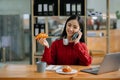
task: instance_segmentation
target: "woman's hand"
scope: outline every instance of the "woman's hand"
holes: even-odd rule
[[[48,49],[49,47],[49,45],[47,40],[45,39],[47,38],[41,38],[37,40],[40,44],[47,47]]]
[[[75,44],[79,42],[80,38],[81,40],[82,32],[80,31],[78,31],[79,37],[78,35],[78,39],[77,37],[74,41]]]

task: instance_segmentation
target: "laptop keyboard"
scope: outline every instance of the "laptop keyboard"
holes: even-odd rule
[[[90,69],[92,69],[92,71],[98,71],[99,69],[99,67],[95,67]]]
[[[98,72],[100,67],[93,67],[95,68],[90,68],[82,70],[81,71],[89,72],[96,73]]]

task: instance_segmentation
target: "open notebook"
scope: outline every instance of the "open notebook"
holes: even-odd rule
[[[105,55],[103,60],[100,66],[98,67],[89,68],[81,70],[80,71],[94,74],[100,74],[110,72],[119,70],[120,66],[120,53],[110,53]]]

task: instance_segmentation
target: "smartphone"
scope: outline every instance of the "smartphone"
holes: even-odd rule
[[[74,35],[73,33],[72,40],[76,40],[74,39],[78,38],[79,35],[77,31]]]

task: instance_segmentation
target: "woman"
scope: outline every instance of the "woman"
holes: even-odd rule
[[[42,38],[38,40],[40,44],[44,45],[45,47],[43,56],[42,61],[46,61],[48,63],[46,64],[61,65],[86,65],[86,66],[91,64],[92,60],[91,56],[89,55],[87,47],[85,43],[83,29],[84,29],[83,25],[83,21],[79,16],[73,15],[69,17],[66,22],[64,28],[63,32],[60,39],[59,40],[55,40],[51,45],[49,48],[49,45],[46,39]],[[72,40],[72,37],[75,32],[76,34],[76,32],[80,35],[74,40]],[[64,45],[63,43],[63,39],[66,38],[67,38],[69,43],[67,44],[69,45]]]

